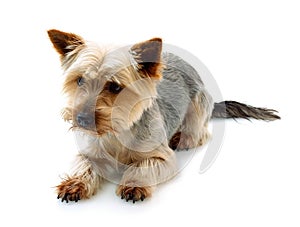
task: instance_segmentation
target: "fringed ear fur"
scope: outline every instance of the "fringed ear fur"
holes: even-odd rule
[[[137,65],[138,70],[145,76],[160,79],[161,77],[161,69],[162,65],[161,61],[162,43],[162,38],[154,38],[147,41],[135,44],[131,48],[131,53]],[[75,34],[63,32],[55,29],[48,30],[48,35],[53,45],[56,50],[60,55],[62,61],[64,60],[68,53],[74,50],[78,47],[85,44],[84,40],[79,36]]]
[[[131,47],[131,52],[133,57],[137,64],[139,70],[141,71],[148,76],[160,79],[161,77],[160,71],[161,67],[161,61],[162,43],[162,39],[160,38],[154,38],[147,41],[139,43],[136,44]]]
[[[74,50],[75,48],[84,44],[84,40],[79,36],[75,34],[63,32],[55,29],[50,29],[52,30],[48,30],[48,35],[53,45],[56,50],[60,55],[62,59],[70,52]]]

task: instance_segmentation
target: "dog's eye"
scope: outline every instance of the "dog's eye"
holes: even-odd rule
[[[114,82],[110,82],[108,88],[110,92],[116,94],[120,93],[123,88],[118,84]]]
[[[82,77],[78,77],[77,80],[77,84],[78,86],[82,86],[84,82],[84,78]]]

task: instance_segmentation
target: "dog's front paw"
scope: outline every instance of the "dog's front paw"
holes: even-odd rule
[[[117,189],[117,195],[121,196],[121,199],[125,199],[126,201],[127,202],[131,200],[132,200],[133,203],[140,200],[142,201],[146,198],[150,197],[152,192],[152,191],[151,187],[138,187],[122,185],[119,185]]]
[[[62,182],[61,183],[60,185],[56,186],[58,197],[57,195],[57,199],[61,199],[62,202],[66,201],[67,204],[68,202],[69,201],[73,201],[77,202],[81,199],[83,199],[88,198],[87,194],[86,185],[84,182],[82,182],[80,178],[72,178],[68,177],[67,179]]]

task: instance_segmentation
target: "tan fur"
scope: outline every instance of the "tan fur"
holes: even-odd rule
[[[94,194],[101,185],[103,177],[118,184],[116,193],[123,198],[134,202],[151,196],[156,185],[166,181],[175,176],[176,172],[176,163],[174,151],[168,146],[169,141],[162,135],[154,141],[146,140],[142,143],[134,144],[135,137],[141,136],[131,131],[134,124],[140,120],[143,113],[154,105],[153,101],[157,95],[156,85],[162,78],[163,64],[161,60],[161,39],[156,38],[134,45],[129,52],[122,49],[114,50],[103,50],[94,44],[86,42],[80,37],[70,33],[66,33],[51,29],[48,33],[55,48],[60,55],[65,78],[63,90],[68,99],[67,105],[62,113],[63,119],[72,123],[72,129],[79,131],[89,142],[88,146],[81,150],[73,167],[73,172],[66,177],[57,188],[58,197],[65,201],[75,201],[88,198]],[[171,147],[190,148],[205,143],[208,137],[207,122],[210,117],[210,113],[205,111],[206,107],[202,108],[202,93],[199,97],[195,97],[190,104],[185,118],[179,130],[170,142]],[[79,117],[82,112],[94,120],[94,127],[83,127]],[[159,111],[153,111],[153,124],[155,127],[163,125]],[[108,170],[111,168],[115,169],[121,173],[120,179],[115,179]],[[121,89],[122,93],[112,90],[115,87]],[[84,85],[77,84],[79,80],[84,81]]]
[[[81,199],[87,199],[94,195],[99,187],[102,180],[100,176],[93,171],[93,167],[86,157],[82,155],[78,155],[74,163],[73,169],[71,174],[67,176],[61,183],[61,184],[56,187],[58,198],[62,198],[62,201],[74,201],[76,202]]]

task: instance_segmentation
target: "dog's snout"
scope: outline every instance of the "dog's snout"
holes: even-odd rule
[[[78,125],[84,128],[91,128],[93,126],[94,120],[93,116],[91,114],[82,112],[77,114],[76,118]]]

